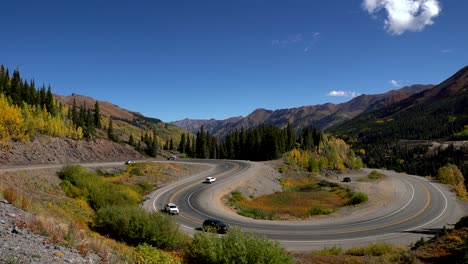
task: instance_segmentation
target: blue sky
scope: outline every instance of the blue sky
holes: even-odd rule
[[[234,116],[246,116],[257,108],[278,109],[318,104],[344,102],[359,94],[375,94],[413,84],[437,84],[468,64],[468,15],[468,1],[404,0],[375,0],[279,1],[273,0],[203,1],[158,1],[33,1],[15,0],[2,3],[2,22],[0,42],[0,63],[11,69],[19,68],[23,78],[35,80],[36,84],[51,84],[54,93],[65,95],[76,93],[111,102],[124,108],[167,121],[189,118],[196,119],[222,119]]]

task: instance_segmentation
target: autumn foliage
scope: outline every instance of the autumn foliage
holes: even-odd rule
[[[437,179],[440,183],[446,184],[452,187],[455,191],[459,197],[466,200],[468,197],[467,189],[466,188],[463,175],[459,168],[456,165],[452,164],[447,164],[446,166],[442,167],[438,170]]]
[[[363,166],[361,159],[355,156],[354,152],[350,148],[342,139],[332,137],[324,141],[323,146],[319,151],[304,150],[300,150],[296,148],[290,151],[286,156],[286,160],[289,164],[296,165],[311,172],[318,172],[326,169],[329,170],[343,170],[347,168],[355,169],[360,168]]]
[[[8,150],[9,148],[9,142],[14,141],[26,142],[38,134],[44,134],[56,137],[66,137],[80,140],[83,136],[83,132],[81,127],[77,126],[70,120],[65,117],[65,113],[69,109],[58,104],[54,100],[50,88],[46,91],[45,86],[38,90],[34,86],[34,82],[29,83],[21,79],[18,71],[15,70],[12,77],[9,76],[8,70],[1,66],[0,73],[0,146]]]

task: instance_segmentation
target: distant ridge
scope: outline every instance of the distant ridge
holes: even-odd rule
[[[207,120],[198,120],[186,119],[170,123],[195,133],[203,126],[206,131],[215,136],[222,137],[232,130],[244,128],[244,129],[256,127],[263,123],[283,127],[290,123],[293,128],[314,127],[325,129],[335,124],[351,119],[364,112],[390,105],[403,100],[414,94],[434,87],[434,85],[412,85],[396,90],[392,90],[382,94],[366,95],[366,94],[358,96],[347,102],[339,104],[325,103],[327,104],[305,106],[294,108],[274,110],[257,109],[245,117],[235,117],[223,120],[217,120],[213,119]]]

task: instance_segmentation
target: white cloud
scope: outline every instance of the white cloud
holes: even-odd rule
[[[327,96],[340,97],[351,97],[353,98],[359,96],[360,94],[356,92],[348,91],[337,90],[333,90],[327,94]]]
[[[400,87],[401,86],[399,82],[396,80],[390,80],[389,82],[392,86],[396,87]]]
[[[387,17],[385,20],[385,29],[391,34],[399,35],[407,31],[421,31],[425,27],[434,23],[432,19],[439,15],[441,11],[441,6],[439,0],[363,0],[363,7],[367,10],[369,14],[374,14],[382,9],[385,9],[387,13]]]

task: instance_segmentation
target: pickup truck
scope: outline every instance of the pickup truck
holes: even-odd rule
[[[216,181],[216,178],[214,177],[208,177],[205,179],[205,183],[212,183]]]

